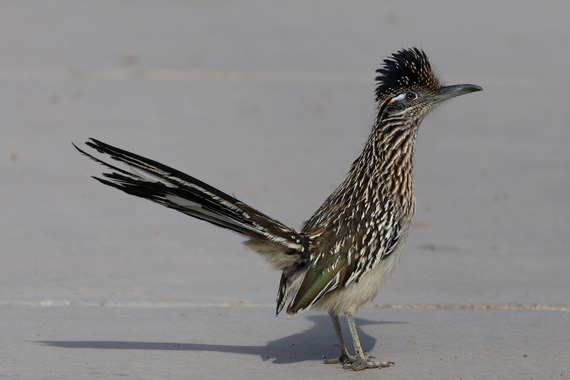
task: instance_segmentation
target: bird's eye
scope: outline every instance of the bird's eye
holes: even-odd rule
[[[405,99],[408,100],[414,100],[418,98],[418,94],[414,92],[407,92],[405,95]]]

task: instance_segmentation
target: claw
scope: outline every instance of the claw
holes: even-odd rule
[[[389,361],[379,362],[372,361],[359,357],[355,361],[347,363],[344,363],[343,368],[348,370],[359,371],[367,369],[376,368],[385,368],[395,364],[393,361]]]
[[[327,359],[326,356],[323,356],[323,360],[325,364],[342,364],[344,369],[358,371],[375,368],[386,368],[396,364],[392,361],[388,361],[378,362],[370,360],[375,357],[371,356],[365,358],[354,356],[348,356],[342,355],[338,358],[332,359]]]
[[[338,358],[334,359],[327,359],[326,356],[323,356],[323,360],[325,364],[347,364],[354,363],[357,359],[356,357],[350,356],[342,355]]]

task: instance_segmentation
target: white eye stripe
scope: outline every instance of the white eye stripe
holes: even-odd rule
[[[392,97],[392,101],[397,101],[404,100],[407,94],[408,93],[403,93],[393,98]]]
[[[418,98],[419,97],[417,93],[413,92],[409,91],[411,92],[406,92],[402,93],[397,96],[393,98],[392,98],[391,102],[395,101],[399,101],[407,99],[408,100],[414,100]],[[412,94],[413,98],[409,98],[408,96]]]

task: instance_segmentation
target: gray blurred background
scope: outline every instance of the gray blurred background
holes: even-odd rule
[[[374,72],[386,56],[402,48],[416,46],[425,50],[445,83],[475,83],[485,91],[459,98],[439,109],[423,123],[418,140],[415,177],[418,209],[405,253],[393,278],[363,315],[372,323],[388,318],[403,324],[367,326],[368,349],[384,360],[383,339],[396,339],[389,347],[399,366],[381,372],[411,378],[488,378],[477,371],[493,367],[487,375],[517,378],[569,375],[570,301],[570,261],[568,254],[570,211],[570,112],[568,90],[570,83],[570,4],[566,1],[527,2],[365,1],[60,1],[2,1],[0,16],[0,153],[2,216],[0,220],[0,315],[5,336],[0,346],[0,370],[8,377],[115,376],[117,367],[127,375],[160,378],[220,376],[229,370],[213,363],[248,362],[251,368],[231,367],[235,376],[308,376],[317,372],[327,376],[348,376],[343,371],[319,364],[319,354],[336,355],[334,332],[321,312],[309,312],[289,320],[272,316],[279,275],[241,245],[238,236],[100,185],[88,177],[101,169],[72,148],[91,136],[173,166],[224,190],[289,225],[299,227],[342,179],[363,145],[375,117]],[[195,342],[196,320],[211,327],[199,329],[205,344],[233,339],[245,346],[255,338],[278,360],[297,355],[302,365],[276,366],[262,356],[267,350],[241,350],[186,347],[172,364],[163,367],[138,352],[174,360],[167,349],[105,344],[112,341]],[[477,348],[461,360],[437,363],[440,369],[409,364],[436,360],[460,340],[453,350]],[[423,325],[425,351],[405,348]],[[286,345],[297,344],[294,353],[266,341],[290,335]],[[167,322],[171,312],[195,317]],[[317,336],[301,333],[318,320]],[[257,328],[243,337],[235,332],[251,327],[253,319]],[[526,347],[520,352],[502,351],[497,347]]]

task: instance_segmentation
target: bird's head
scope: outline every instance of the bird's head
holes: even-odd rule
[[[400,50],[384,61],[384,65],[376,71],[379,75],[377,77],[376,99],[379,104],[379,118],[398,118],[407,119],[414,123],[420,120],[436,106],[447,100],[460,95],[483,90],[480,86],[469,84],[464,84],[448,86],[444,86],[433,71],[426,55],[423,51],[417,48]]]

